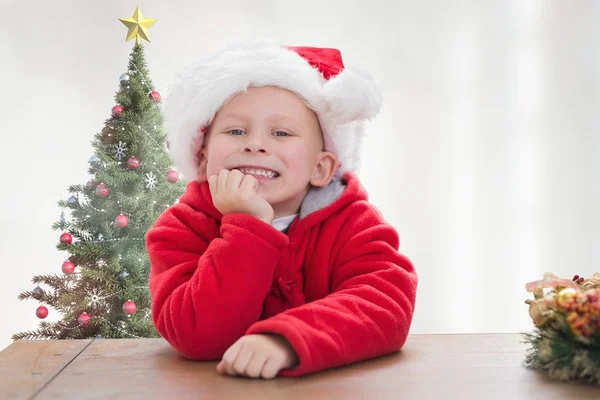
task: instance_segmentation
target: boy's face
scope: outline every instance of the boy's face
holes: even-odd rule
[[[324,151],[323,137],[316,114],[295,94],[287,90],[275,87],[250,87],[247,92],[236,95],[220,109],[213,120],[204,140],[204,146],[200,153],[200,166],[199,176],[206,177],[217,174],[224,169],[238,169],[247,174],[252,174],[259,182],[258,194],[270,203],[274,209],[276,218],[297,212],[310,186],[326,186],[331,180],[338,165],[338,160],[334,153]]]

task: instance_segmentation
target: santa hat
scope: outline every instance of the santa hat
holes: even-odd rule
[[[360,160],[359,149],[365,130],[364,123],[378,114],[381,103],[381,94],[373,79],[364,72],[345,67],[339,50],[327,48],[281,46],[270,42],[257,42],[235,45],[222,50],[181,73],[177,82],[171,86],[165,102],[164,112],[165,126],[171,156],[176,167],[188,181],[196,180],[199,165],[198,154],[203,142],[206,129],[217,112],[230,98],[250,87],[275,86],[290,90],[302,98],[317,115],[323,132],[326,149],[337,154],[341,164],[337,174],[358,170]]]

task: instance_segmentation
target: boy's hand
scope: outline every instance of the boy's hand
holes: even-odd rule
[[[253,176],[244,174],[240,171],[236,169],[230,171],[225,169],[220,172],[218,176],[216,175],[209,177],[208,181],[214,205],[223,215],[234,212],[245,213],[256,217],[269,224],[273,222],[274,214],[273,208],[268,202],[257,194],[258,182]]]
[[[280,370],[292,367],[298,363],[298,361],[296,353],[287,340],[281,336],[277,335],[256,334],[243,336],[236,342],[225,352],[221,361],[217,367],[217,371],[222,374],[245,376],[245,377],[270,379],[276,377]]]

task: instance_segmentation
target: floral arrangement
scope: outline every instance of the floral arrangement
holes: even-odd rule
[[[552,379],[600,385],[600,272],[587,279],[577,275],[572,279],[563,279],[547,272],[542,280],[531,282],[526,285],[526,290],[535,297],[525,301],[529,306],[529,314],[535,326],[533,333],[525,334],[526,343],[532,345],[527,353],[525,363],[527,367],[547,372]]]

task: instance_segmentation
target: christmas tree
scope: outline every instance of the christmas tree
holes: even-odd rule
[[[136,42],[130,55],[127,72],[120,76],[120,84],[115,96],[116,103],[102,130],[94,135],[92,142],[94,154],[89,161],[90,181],[86,184],[69,186],[69,199],[57,202],[62,209],[61,220],[53,225],[53,229],[62,232],[56,248],[68,254],[62,266],[62,274],[38,275],[31,280],[38,285],[33,290],[20,293],[19,300],[34,299],[41,302],[35,314],[42,320],[38,330],[13,334],[13,340],[30,339],[68,339],[98,337],[113,338],[158,337],[151,316],[151,301],[148,287],[149,261],[145,246],[145,235],[160,213],[176,202],[183,192],[185,185],[171,165],[166,147],[159,93],[155,91],[148,70],[140,37],[149,41],[147,29],[156,21],[143,17],[138,6],[133,17],[120,19],[129,29],[127,41],[135,37]],[[48,306],[61,313],[63,318],[56,322],[43,321],[49,314]],[[65,209],[71,217],[65,219]]]

